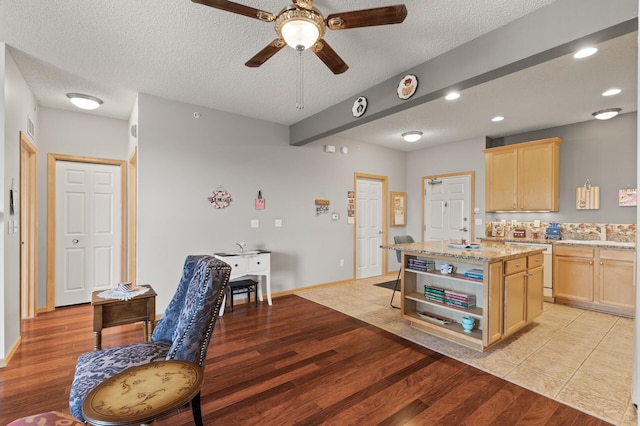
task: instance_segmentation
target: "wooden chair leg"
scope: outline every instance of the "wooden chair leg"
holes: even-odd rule
[[[203,422],[202,418],[201,409],[200,392],[198,392],[196,396],[191,400],[191,406],[194,420],[194,424],[197,426],[203,426]]]

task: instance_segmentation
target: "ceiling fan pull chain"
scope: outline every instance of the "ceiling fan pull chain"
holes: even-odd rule
[[[297,68],[297,79],[296,102],[296,108],[301,110],[304,109],[303,90],[303,56],[302,56],[305,49],[303,45],[297,45],[296,49],[298,53]]]

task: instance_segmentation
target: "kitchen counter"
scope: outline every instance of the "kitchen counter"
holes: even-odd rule
[[[516,238],[494,237],[481,237],[480,240],[488,243],[492,242],[496,243],[501,242],[513,242],[530,243],[560,245],[583,246],[606,248],[615,248],[635,250],[636,244],[635,242],[604,241],[600,240],[554,240],[538,239]]]
[[[457,259],[472,260],[491,263],[508,260],[521,257],[525,255],[531,255],[543,252],[545,249],[522,246],[506,246],[502,244],[487,242],[482,242],[478,248],[468,249],[449,247],[447,242],[415,242],[414,243],[383,245],[381,248],[393,250],[399,250],[408,253],[420,255],[439,256],[453,260]]]

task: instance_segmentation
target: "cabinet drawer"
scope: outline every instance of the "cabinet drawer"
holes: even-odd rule
[[[509,275],[517,273],[526,270],[527,266],[527,261],[525,257],[509,260],[505,262],[505,275]]]
[[[542,266],[544,265],[544,254],[540,253],[541,254],[531,255],[527,257],[527,268],[530,269]]]
[[[555,245],[553,251],[554,249],[554,255],[569,256],[581,257],[592,258],[594,257],[594,249],[590,248],[570,246],[559,245]]]
[[[626,261],[633,262],[635,258],[635,250],[606,249],[600,249],[600,259],[616,260],[621,261]]]
[[[268,254],[262,254],[257,256],[249,257],[249,271],[254,272],[268,270],[270,266],[270,260]]]
[[[229,256],[227,257],[221,257],[221,261],[222,260],[229,264],[232,268],[231,274],[233,275],[245,273],[249,271],[249,259],[241,256]]]

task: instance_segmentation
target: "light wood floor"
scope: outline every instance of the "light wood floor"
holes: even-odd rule
[[[603,425],[607,423],[562,404],[420,346],[366,323],[297,296],[286,296],[275,300],[272,308],[263,302],[258,308],[245,304],[237,305],[233,313],[227,311],[218,323],[208,352],[202,396],[203,417],[206,425],[317,425],[321,424],[346,425]],[[92,322],[90,305],[59,309],[23,323],[23,343],[8,366],[0,371],[0,425],[26,415],[49,410],[68,412],[68,397],[77,355],[92,348]],[[134,325],[104,329],[103,347],[133,342],[142,338],[142,326]],[[191,410],[185,409],[159,421],[159,425],[191,425]]]

